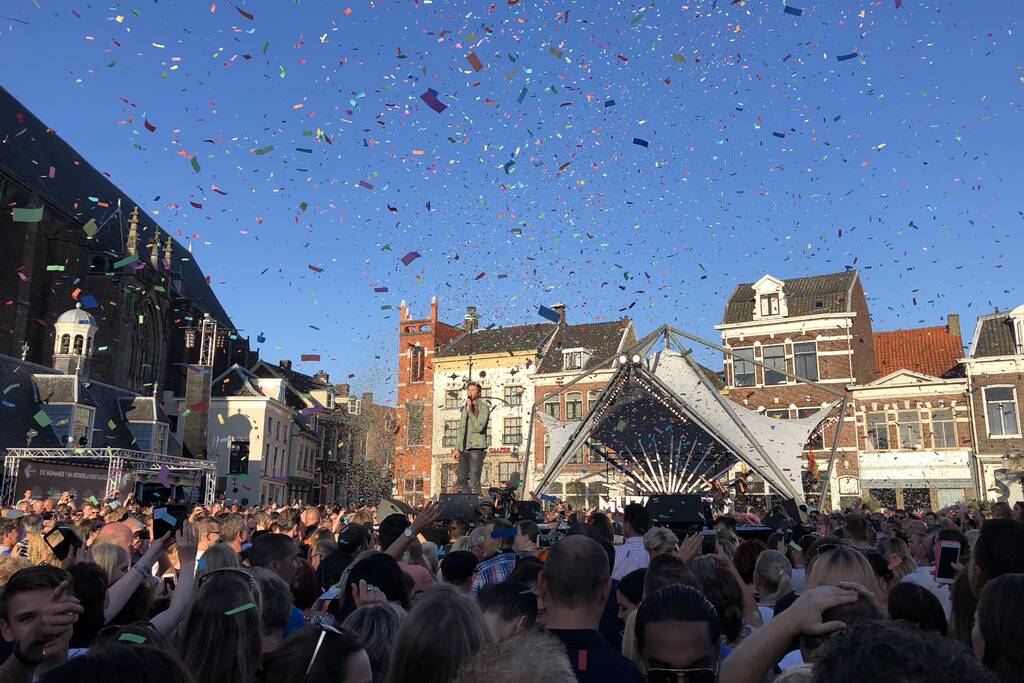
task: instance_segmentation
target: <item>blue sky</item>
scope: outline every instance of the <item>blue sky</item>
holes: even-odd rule
[[[537,304],[567,303],[571,322],[632,316],[641,334],[665,321],[712,338],[730,290],[767,272],[783,278],[858,268],[863,274],[877,330],[939,324],[948,312],[960,313],[968,336],[978,313],[1024,304],[1020,260],[1024,205],[1020,200],[1024,76],[1018,12],[1004,2],[788,0],[801,14],[787,13],[782,0],[695,0],[645,4],[528,0],[515,2],[247,0],[137,0],[131,4],[47,0],[6,0],[0,12],[0,82],[192,249],[236,325],[255,340],[268,361],[320,353],[323,361],[296,364],[310,374],[318,369],[394,402],[398,304],[404,297],[419,316],[438,295],[444,319],[457,324],[468,304],[478,306],[484,326],[538,321]],[[437,113],[419,97],[430,88],[447,108]],[[406,266],[400,259],[414,250],[422,255]]]

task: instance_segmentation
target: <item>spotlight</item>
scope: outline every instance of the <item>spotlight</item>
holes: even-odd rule
[[[641,359],[640,355],[636,354],[635,353],[632,357],[632,362],[634,363],[638,363],[642,360]]]
[[[619,361],[621,365],[625,365],[628,361],[628,357],[624,354],[619,357]]]

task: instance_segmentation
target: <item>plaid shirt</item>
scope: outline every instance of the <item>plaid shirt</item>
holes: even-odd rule
[[[493,583],[500,583],[506,580],[515,567],[518,559],[517,555],[511,551],[497,553],[498,554],[478,564],[476,568],[471,588],[471,594],[475,597],[484,586]]]
[[[642,537],[636,536],[626,540],[623,545],[615,548],[615,563],[611,578],[615,580],[621,580],[624,576],[637,569],[648,568],[650,561],[650,557],[644,546]]]

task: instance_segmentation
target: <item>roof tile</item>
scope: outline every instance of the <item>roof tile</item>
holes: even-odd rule
[[[879,332],[874,334],[874,343],[878,368],[882,377],[900,370],[908,370],[937,377],[951,377],[960,375],[959,360],[964,354],[961,336],[950,333],[945,326]]]

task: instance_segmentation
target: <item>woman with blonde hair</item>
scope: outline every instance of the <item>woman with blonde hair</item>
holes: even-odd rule
[[[910,553],[906,542],[902,538],[895,537],[885,539],[881,545],[882,554],[889,564],[890,569],[893,573],[894,583],[900,582],[907,576],[915,572],[917,567]]]
[[[449,683],[458,673],[463,662],[490,641],[487,628],[480,610],[474,601],[451,586],[439,585],[427,590],[400,628],[391,653],[386,682],[391,683]]]
[[[643,537],[644,548],[652,559],[657,556],[676,552],[679,541],[678,537],[669,529],[661,527],[653,527],[646,532]]]
[[[261,611],[262,597],[255,578],[244,570],[226,568],[208,572],[197,580],[197,590],[180,632],[179,653],[198,683],[252,683],[256,678],[261,659]]]
[[[121,546],[109,543],[101,543],[92,546],[91,551],[94,562],[104,571],[109,587],[117,582],[122,576],[128,572],[130,564],[130,557],[128,551]]]
[[[791,592],[792,565],[785,555],[775,550],[765,550],[756,559],[753,580],[755,591],[758,595],[758,608],[763,624],[767,624],[772,619],[776,602],[781,598]]]
[[[205,550],[197,565],[197,578],[211,571],[227,568],[239,568],[241,564],[238,556],[232,547],[225,543],[216,543]]]
[[[882,604],[885,602],[882,587],[869,562],[859,550],[847,545],[838,545],[820,550],[808,566],[808,574],[805,586],[805,591],[821,585],[833,585],[843,582],[851,582],[859,584],[871,591]]]

